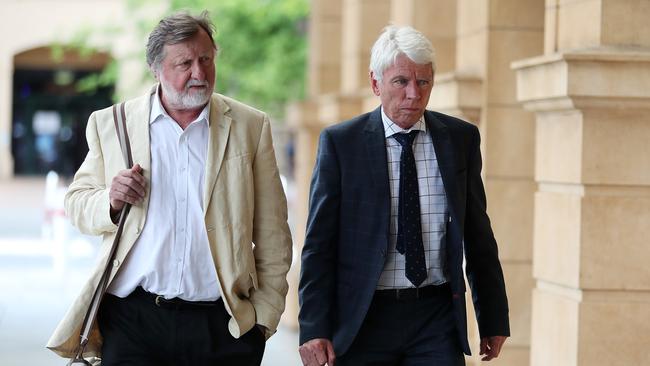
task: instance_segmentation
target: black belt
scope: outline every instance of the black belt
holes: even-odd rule
[[[189,301],[178,298],[166,299],[162,296],[147,292],[141,287],[137,287],[130,296],[150,301],[157,306],[161,308],[180,310],[187,309],[196,309],[212,307],[221,305],[222,299],[214,301]]]
[[[440,285],[433,285],[417,288],[388,289],[375,291],[375,297],[382,298],[390,298],[400,300],[407,300],[429,298],[436,296],[447,294],[451,294],[449,283],[445,283]]]

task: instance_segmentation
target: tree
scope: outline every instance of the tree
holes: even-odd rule
[[[217,59],[217,77],[216,90],[268,112],[273,116],[282,117],[284,113],[284,107],[288,101],[303,98],[305,91],[306,56],[306,35],[308,8],[308,0],[171,0],[166,13],[184,10],[194,13],[199,13],[203,10],[208,10],[217,30],[215,39],[219,48],[219,55]],[[114,83],[118,75],[116,65],[111,65],[102,74],[90,76],[82,81],[79,86],[82,90],[91,91],[98,87]],[[145,17],[134,20],[144,40],[157,21]],[[130,14],[143,14],[140,10],[147,4],[147,0],[129,0]],[[147,66],[142,57],[143,68]],[[77,42],[77,46],[81,46],[84,42]],[[121,31],[113,28],[111,32]],[[144,52],[136,56],[141,57]],[[116,63],[123,61],[118,59]]]

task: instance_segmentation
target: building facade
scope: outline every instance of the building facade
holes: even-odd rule
[[[309,184],[319,133],[324,127],[376,108],[380,102],[371,92],[368,76],[370,47],[387,24],[411,25],[426,34],[435,46],[437,69],[429,108],[466,119],[480,127],[488,208],[498,242],[510,304],[512,334],[500,358],[489,363],[496,365],[647,365],[650,358],[642,345],[650,343],[650,255],[650,117],[650,29],[645,20],[650,18],[649,0],[312,0],[308,100],[289,106],[289,121],[296,135],[296,244],[304,239]],[[470,329],[474,356],[467,359],[470,365],[479,365],[477,329]],[[289,315],[298,311],[295,297],[290,303]]]

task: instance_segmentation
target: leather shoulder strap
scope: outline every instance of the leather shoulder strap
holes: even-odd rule
[[[70,364],[74,362],[83,362],[83,353],[89,338],[93,323],[95,322],[101,301],[106,291],[109,279],[113,266],[113,261],[123,230],[126,218],[131,207],[131,204],[125,204],[121,212],[117,231],[101,278],[94,292],[91,302],[84,319],[80,333],[80,343],[75,357],[71,360]],[[126,126],[126,117],[125,113],[124,102],[113,105],[113,116],[116,132],[126,167],[130,169],[133,165],[130,143],[128,133]]]

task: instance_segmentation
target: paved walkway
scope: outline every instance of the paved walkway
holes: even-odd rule
[[[0,182],[0,366],[21,366],[27,363],[40,366],[60,366],[64,361],[43,347],[52,331],[76,295],[90,270],[98,247],[98,238],[85,236],[77,232],[57,210],[56,197],[46,203],[44,178],[31,178]],[[278,333],[271,338],[267,345],[263,366],[289,366],[300,365],[297,349],[298,337],[294,330],[281,327]]]

